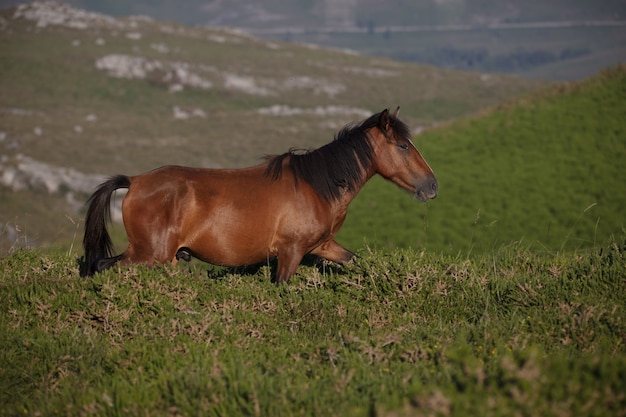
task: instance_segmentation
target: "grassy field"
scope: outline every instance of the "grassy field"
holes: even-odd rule
[[[54,253],[23,249],[0,259],[0,415],[190,416],[194,415],[353,416],[624,416],[626,412],[626,241],[623,236],[609,244],[576,254],[540,255],[516,244],[484,256],[456,257],[404,250],[383,253],[364,249],[359,260],[339,271],[327,265],[301,267],[289,284],[278,287],[270,283],[268,266],[238,275],[201,264],[149,270],[141,268],[115,269],[87,280],[79,277],[75,252]]]
[[[546,89],[531,97],[501,106],[478,117],[467,118],[446,126],[424,132],[415,138],[416,144],[431,165],[441,185],[438,199],[425,205],[417,203],[406,194],[381,180],[370,182],[353,203],[338,240],[350,246],[359,247],[365,241],[375,247],[420,247],[430,251],[467,254],[472,252],[489,253],[514,241],[551,253],[591,247],[623,233],[626,222],[626,186],[623,169],[626,151],[626,67],[620,66],[603,72],[585,82]]]

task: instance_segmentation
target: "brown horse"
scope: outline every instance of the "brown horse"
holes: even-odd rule
[[[436,197],[438,184],[432,171],[411,141],[408,127],[394,115],[385,110],[355,125],[349,125],[342,129],[332,142],[318,149],[303,153],[291,152],[268,158],[265,163],[244,169],[206,169],[175,166],[167,166],[133,177],[118,175],[101,184],[89,200],[83,244],[85,252],[85,275],[91,275],[110,267],[118,261],[122,264],[160,264],[169,261],[175,264],[182,258],[188,260],[192,256],[213,264],[228,266],[241,266],[259,264],[277,256],[276,283],[289,281],[306,254],[313,254],[342,265],[356,256],[334,240],[345,219],[348,206],[365,183],[375,174],[379,174],[424,201]],[[122,188],[130,189],[122,202],[122,212],[129,245],[124,253],[112,257],[112,243],[107,231],[112,192]]]

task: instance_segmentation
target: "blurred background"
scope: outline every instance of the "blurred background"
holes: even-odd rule
[[[423,205],[381,179],[373,180],[355,200],[339,240],[351,249],[407,247],[454,253],[482,253],[516,243],[551,252],[592,248],[624,233],[626,197],[622,168],[626,155],[626,84],[623,64],[626,57],[626,2],[614,0],[569,1],[365,0],[174,1],[79,0],[31,3],[0,0],[0,254],[24,247],[61,247],[79,254],[85,201],[98,182],[116,173],[137,174],[167,163],[208,167],[238,167],[259,163],[264,154],[282,153],[290,148],[314,148],[326,144],[343,125],[387,108],[401,107],[400,117],[412,127],[417,145],[440,179],[440,198]],[[114,210],[119,251],[125,243],[118,210]]]
[[[518,74],[527,77],[557,80],[581,79],[609,65],[620,62],[626,54],[626,3],[619,0],[437,0],[392,0],[383,2],[375,0],[311,0],[305,1],[271,0],[254,1],[240,0],[131,1],[117,0],[69,0],[67,4],[115,16],[144,15],[160,20],[195,26],[221,26],[239,28],[262,38],[318,44],[328,47],[347,48],[369,55],[384,56],[394,59],[463,70]]]

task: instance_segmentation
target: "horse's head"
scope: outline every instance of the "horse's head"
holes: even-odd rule
[[[410,139],[410,132],[407,126],[397,118],[399,108],[392,114],[386,109],[379,114],[377,125],[369,131],[375,155],[373,160],[374,168],[377,173],[413,194],[423,202],[436,197],[438,190],[438,183],[432,170]]]

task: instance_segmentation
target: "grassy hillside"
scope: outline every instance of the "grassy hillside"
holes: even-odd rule
[[[20,251],[0,261],[0,415],[60,415],[143,416],[147,415],[354,416],[541,416],[623,416],[626,404],[623,388],[626,384],[626,245],[623,236],[599,250],[577,255],[538,256],[517,246],[472,259],[406,251],[370,252],[340,272],[303,266],[289,284],[277,287],[269,282],[267,267],[254,274],[233,275],[197,264],[184,268],[110,270],[91,279],[79,278],[75,252],[60,254]]]
[[[457,252],[488,252],[516,241],[540,250],[553,251],[592,247],[622,233],[626,224],[626,185],[624,174],[626,152],[626,67],[620,66],[603,72],[586,82],[550,88],[526,99],[505,105],[481,115],[456,122],[448,126],[428,131],[416,137],[416,143],[432,166],[440,182],[440,192],[437,199],[425,205],[418,204],[404,193],[381,181],[369,183],[353,204],[339,240],[356,247],[363,242],[362,230],[370,230],[367,240],[371,245],[423,247],[427,250]]]
[[[535,89],[539,84],[512,77],[462,73],[368,57],[343,51],[259,40],[236,31],[187,27],[141,18],[116,19],[44,2],[0,11],[0,179],[11,178],[0,200],[0,224],[4,237],[0,242],[0,250],[5,251],[16,243],[14,230],[26,230],[28,244],[41,245],[71,240],[83,214],[76,210],[88,195],[64,179],[50,195],[44,185],[50,175],[42,174],[27,182],[24,165],[40,163],[58,177],[67,177],[69,168],[88,176],[83,182],[97,182],[97,178],[119,173],[135,174],[166,164],[234,167],[257,163],[263,155],[283,152],[292,147],[309,148],[326,144],[345,123],[361,119],[384,108],[401,105],[404,119],[415,127],[431,125],[459,117]]]

